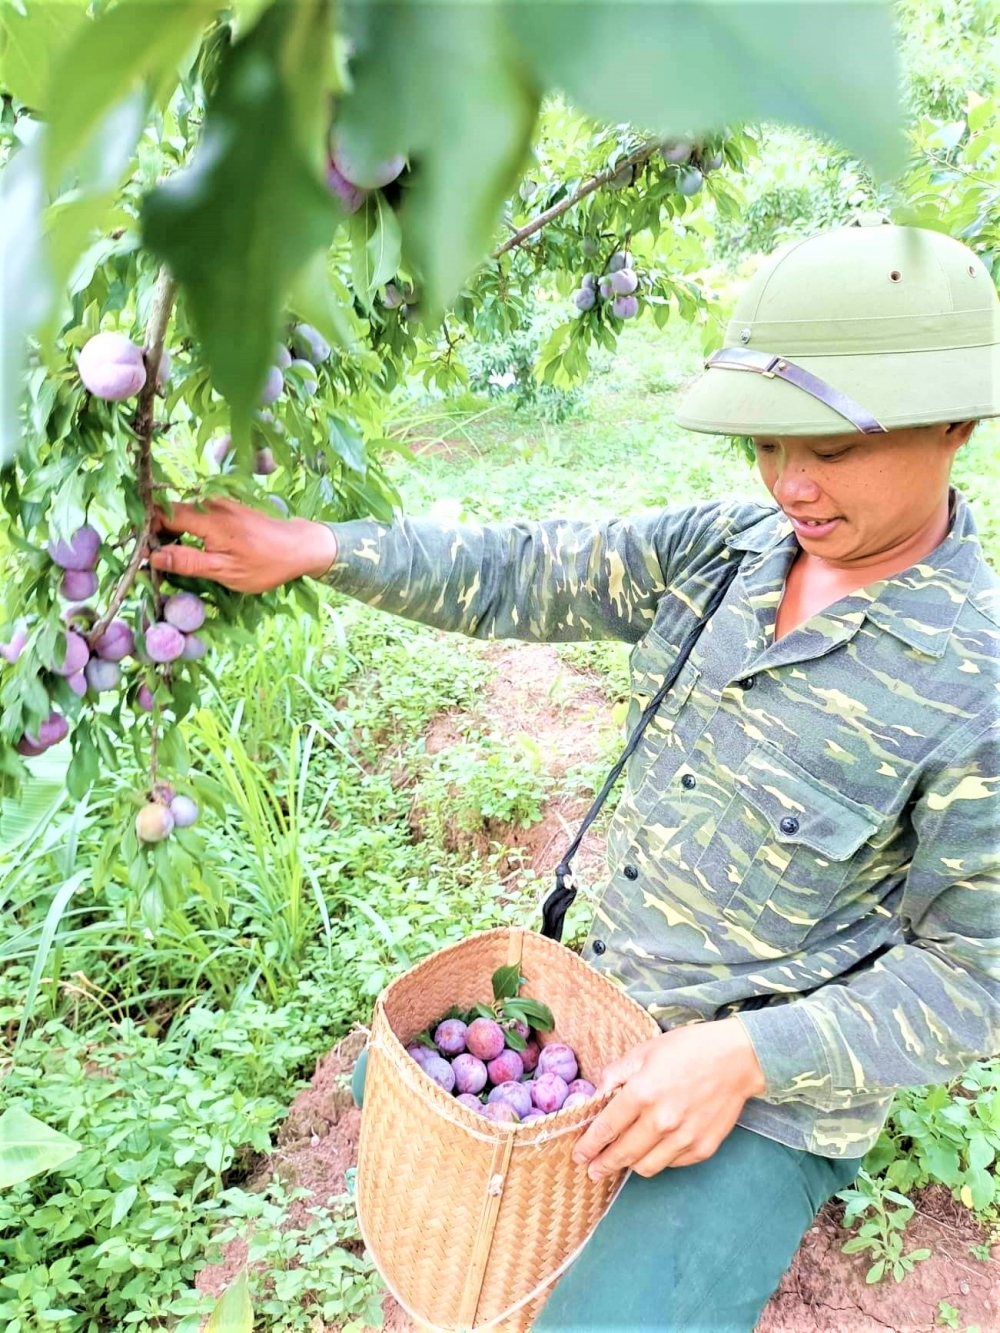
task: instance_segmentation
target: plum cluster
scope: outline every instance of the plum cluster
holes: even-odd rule
[[[468,1023],[451,1017],[436,1025],[432,1041],[413,1040],[405,1049],[438,1086],[474,1111],[495,1122],[525,1123],[581,1105],[596,1094],[595,1086],[579,1075],[578,1059],[572,1048],[562,1043],[539,1044],[536,1032],[521,1020],[500,1022],[480,1016]],[[524,1049],[514,1049],[507,1036],[515,1031],[524,1043]]]
[[[70,604],[62,611],[66,642],[63,654],[45,664],[48,676],[62,677],[80,698],[93,698],[123,686],[122,662],[131,657],[147,665],[164,665],[180,660],[199,660],[208,648],[198,633],[207,618],[203,601],[191,592],[178,592],[164,599],[160,620],[143,622],[143,649],[137,650],[135,632],[123,618],[113,618],[96,638],[92,632],[99,616],[87,602],[98,592],[97,569],[102,550],[101,535],[89,524],[82,525],[66,540],[51,541],[47,550],[55,570],[59,571],[59,595]],[[136,828],[142,841],[158,841],[175,827],[187,827],[196,821],[199,808],[189,797],[171,794],[168,801],[155,800],[140,813]],[[36,733],[24,732],[14,747],[24,757],[36,757],[68,737],[70,723],[54,706]],[[22,621],[16,626],[10,641],[0,645],[0,654],[9,664],[16,664],[28,643],[28,626]],[[135,707],[151,713],[156,703],[147,683],[142,683],[135,696]],[[154,805],[157,810],[157,823],[148,812]],[[169,828],[161,811],[169,815]]]
[[[339,132],[335,130],[331,142],[327,168],[327,186],[338,199],[344,211],[349,214],[358,212],[370,192],[387,186],[401,174],[407,164],[404,155],[397,155],[378,163],[371,170],[366,170],[347,146]]]
[[[262,409],[255,414],[261,423],[275,425],[273,414],[266,409],[277,400],[286,389],[286,372],[292,369],[296,381],[307,397],[314,397],[318,390],[319,382],[316,368],[329,358],[331,351],[330,345],[320,332],[309,324],[299,323],[293,328],[290,339],[291,349],[283,343],[276,344],[273,363],[267,373],[259,401]],[[227,433],[208,443],[204,455],[220,468],[224,468],[231,459],[233,448],[231,436]],[[271,475],[278,467],[270,448],[262,447],[254,451],[253,474],[260,476]],[[269,497],[286,513],[288,509],[278,497]]]
[[[660,155],[666,165],[678,168],[676,185],[679,192],[686,197],[692,197],[700,192],[706,174],[722,167],[724,163],[724,155],[721,149],[709,153],[705,151],[704,145],[693,139],[679,137],[665,140],[660,149]]]
[[[574,302],[578,310],[584,312],[594,308],[599,298],[607,303],[611,313],[621,319],[634,318],[638,311],[638,298],[634,295],[639,285],[639,278],[633,267],[631,254],[620,249],[610,256],[604,273],[600,277],[594,272],[585,274],[580,287],[574,293]]]

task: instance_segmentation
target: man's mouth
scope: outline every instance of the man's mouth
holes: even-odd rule
[[[831,518],[808,518],[798,517],[791,514],[786,514],[797,534],[806,536],[811,539],[817,539],[825,536],[834,531],[840,520],[839,516]]]

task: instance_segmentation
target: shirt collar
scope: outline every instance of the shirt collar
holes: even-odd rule
[[[874,583],[850,595],[864,605],[865,618],[920,652],[933,657],[941,657],[964,606],[983,555],[971,509],[961,492],[951,487],[952,526],[943,542],[920,562],[892,578]],[[793,527],[778,508],[748,528],[726,539],[729,547],[762,555],[779,547],[796,545]],[[763,561],[749,561],[748,573]]]

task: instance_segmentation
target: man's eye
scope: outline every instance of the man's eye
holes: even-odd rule
[[[850,451],[846,450],[842,450],[834,453],[821,454],[817,453],[815,456],[824,461],[832,461],[843,457]]]
[[[771,453],[775,451],[776,446],[772,444],[758,443],[755,446],[757,453],[765,453],[763,454]]]

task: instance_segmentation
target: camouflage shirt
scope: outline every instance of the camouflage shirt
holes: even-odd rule
[[[634,726],[732,560],[741,570],[633,754],[609,835],[608,874],[582,955],[650,1011],[663,1028],[739,1013],[760,1060],[768,1091],[746,1102],[738,1124],[793,1147],[831,1156],[861,1156],[875,1141],[897,1088],[946,1081],[1000,1047],[1000,584],[985,562],[968,504],[954,491],[951,533],[931,555],[902,574],[853,592],[775,642],[775,615],[798,542],[780,510],[751,503],[694,505],[607,522],[553,521],[454,526],[421,520],[335,524],[341,551],[326,580],[339,591],[424,624],[477,637],[551,641],[616,638],[632,643],[629,727]]]

